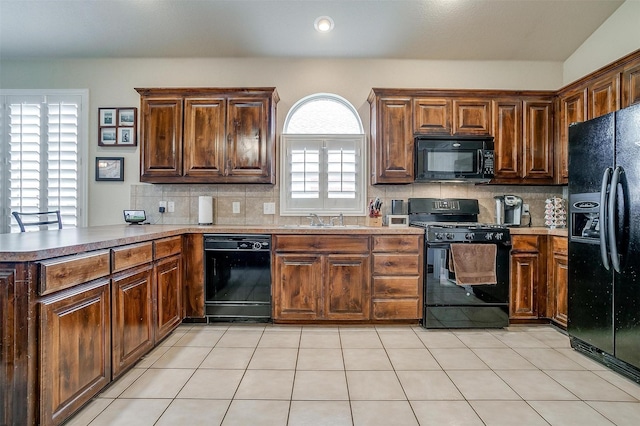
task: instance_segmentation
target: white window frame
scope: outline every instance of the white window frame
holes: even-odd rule
[[[0,233],[13,232],[18,230],[17,224],[14,228],[11,214],[9,181],[10,177],[9,162],[9,137],[10,129],[8,105],[7,98],[32,97],[41,97],[43,102],[47,97],[59,97],[74,96],[79,97],[78,128],[77,156],[78,160],[77,183],[77,206],[76,223],[78,227],[88,226],[86,215],[88,200],[87,167],[88,161],[89,93],[89,89],[46,89],[42,90],[32,89],[27,90],[15,89],[2,89],[0,93],[0,197],[2,207],[0,211]],[[41,142],[46,143],[46,136],[42,136]]]
[[[319,93],[305,97],[300,100],[289,110],[281,137],[280,152],[280,216],[305,216],[311,213],[322,215],[335,215],[341,213],[346,216],[366,216],[366,183],[367,157],[366,146],[362,123],[356,109],[345,99],[337,95],[324,93]],[[317,134],[297,134],[287,133],[288,125],[291,119],[299,108],[308,102],[328,98],[342,104],[353,114],[357,121],[360,133],[344,134],[331,133],[329,128],[327,133]],[[320,154],[319,172],[319,198],[292,198],[291,155],[292,147],[306,147],[313,148],[322,147]],[[346,145],[351,145],[356,149],[355,198],[343,199],[329,197],[328,168],[328,150]]]

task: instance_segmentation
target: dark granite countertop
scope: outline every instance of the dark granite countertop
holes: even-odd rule
[[[218,225],[208,226],[186,225],[113,225],[22,233],[0,234],[0,262],[23,262],[40,260],[129,244],[189,233],[251,233],[274,234],[349,234],[353,235],[384,234],[422,234],[424,229],[408,227],[330,227],[320,228],[274,225],[259,226],[255,225]]]

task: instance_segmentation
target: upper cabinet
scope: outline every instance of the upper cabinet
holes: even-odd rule
[[[165,183],[275,183],[275,131],[276,105],[279,99],[275,88],[206,88],[202,89],[136,89],[141,97],[141,182]]]
[[[568,183],[568,129],[570,124],[596,118],[640,102],[640,51],[637,51],[585,77],[558,91],[556,104],[558,112],[556,123],[555,136],[556,170],[555,183],[564,184]]]
[[[372,89],[369,99],[371,106],[372,166],[371,184],[389,184],[410,183],[414,182],[414,137],[418,135],[451,136],[493,135],[495,143],[495,183],[524,183],[547,184],[553,182],[553,97],[551,92],[531,92],[525,93],[504,91]]]
[[[411,97],[403,96],[397,96],[382,94],[378,95],[373,92],[369,99],[371,106],[371,184],[398,183],[412,183],[414,179],[414,144],[412,122],[412,102]]]

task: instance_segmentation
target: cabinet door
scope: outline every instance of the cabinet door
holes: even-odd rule
[[[523,153],[523,177],[526,181],[540,183],[553,183],[553,100],[524,100],[523,106],[524,112],[524,128]]]
[[[461,135],[488,135],[490,132],[491,106],[491,101],[479,99],[453,99],[453,133]]]
[[[570,124],[578,122],[584,122],[587,118],[587,88],[581,88],[562,95],[559,99],[559,121],[558,142],[556,152],[557,157],[556,162],[557,171],[556,172],[556,183],[566,184],[568,181],[568,129]]]
[[[368,254],[355,255],[327,255],[326,260],[326,265],[324,301],[324,319],[340,320],[368,320],[370,308],[369,259]]]
[[[322,256],[316,255],[294,254],[279,254],[275,255],[273,296],[274,312],[274,320],[284,320],[317,319],[321,317],[322,261]]]
[[[182,305],[182,260],[181,256],[173,256],[157,263],[154,267],[156,291],[156,305],[155,340],[156,342],[162,339],[181,323],[183,310]]]
[[[126,271],[113,277],[112,286],[112,338],[113,374],[114,378],[123,372],[149,350],[153,347],[154,338],[153,333],[152,284],[152,266],[148,266],[130,271]]]
[[[184,145],[184,175],[189,177],[198,178],[216,177],[221,176],[224,170],[226,106],[224,98],[185,98]]]
[[[371,184],[397,183],[412,183],[414,179],[414,142],[411,121],[411,99],[406,97],[383,97],[377,98],[372,107],[372,131],[371,170]]]
[[[550,280],[551,287],[548,291],[549,295],[552,300],[547,301],[552,310],[550,316],[552,320],[565,327],[567,326],[568,316],[568,306],[567,302],[568,294],[568,263],[567,238],[556,237],[552,237],[552,255],[550,259],[551,263],[549,267],[551,275]]]
[[[180,177],[182,173],[182,118],[183,114],[182,99],[177,97],[157,99],[142,97],[141,102],[142,116],[141,137],[141,182],[155,182],[155,178],[161,177],[165,178]]]
[[[448,135],[452,134],[452,103],[451,99],[443,98],[414,98],[413,103],[414,125],[413,129],[415,133],[427,134]]]
[[[40,378],[40,424],[45,425],[59,424],[72,413],[88,401],[109,383],[111,375],[111,360],[110,356],[111,342],[109,280],[101,279],[86,285],[46,297],[39,304],[40,317],[39,338],[40,357],[38,370]]]
[[[589,101],[588,106],[588,119],[590,119],[598,117],[620,109],[620,98],[619,94],[620,80],[620,73],[616,73],[613,75],[607,75],[603,78],[589,85],[588,90],[588,97]]]
[[[622,108],[624,108],[637,103],[640,103],[640,63],[636,63],[636,64],[626,67],[622,74]]]
[[[522,173],[522,101],[519,99],[499,99],[493,101],[492,110],[492,132],[494,136],[494,148],[495,152],[494,167],[495,180],[510,179],[519,179]]]
[[[517,319],[538,319],[537,297],[536,286],[538,282],[539,258],[539,253],[526,253],[514,253],[511,257],[511,280],[510,303],[510,317]]]
[[[242,178],[237,182],[254,183],[272,183],[273,156],[271,140],[268,133],[268,100],[259,98],[233,98],[228,101],[227,141],[225,176]]]

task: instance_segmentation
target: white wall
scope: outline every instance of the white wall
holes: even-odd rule
[[[278,108],[277,130],[279,135],[288,110],[300,98],[316,92],[331,92],[343,96],[357,108],[367,132],[369,127],[369,106],[366,100],[372,87],[415,88],[447,88],[533,90],[554,90],[562,86],[562,64],[553,62],[531,62],[368,60],[302,60],[280,59],[119,59],[3,61],[0,67],[0,88],[9,89],[54,88],[88,88],[90,92],[89,166],[88,173],[89,207],[88,226],[122,223],[121,210],[130,207],[130,186],[139,183],[139,148],[106,148],[97,146],[97,112],[99,107],[118,107],[139,106],[139,97],[134,87],[191,87],[276,86],[281,98]],[[125,182],[94,182],[94,160],[96,156],[125,156]]]
[[[640,48],[640,0],[627,0],[592,35],[565,61],[563,73],[563,85],[566,85],[618,59]]]

